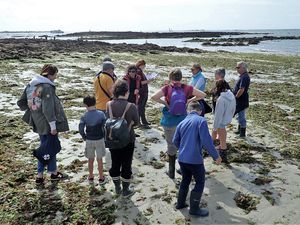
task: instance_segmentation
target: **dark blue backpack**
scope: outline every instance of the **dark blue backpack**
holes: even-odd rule
[[[54,157],[55,157],[57,153],[59,153],[61,149],[61,145],[57,135],[48,134],[46,139],[40,146],[40,147],[33,151],[33,154],[41,163],[46,164]]]

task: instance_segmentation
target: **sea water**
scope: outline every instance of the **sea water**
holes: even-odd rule
[[[295,55],[300,55],[300,40],[275,40],[261,41],[258,45],[242,46],[202,46],[202,42],[185,42],[192,38],[163,38],[159,39],[155,38],[153,39],[132,39],[110,40],[100,40],[102,41],[110,43],[142,44],[149,43],[156,44],[160,46],[169,46],[184,47],[201,49],[211,51],[218,51],[220,50],[232,52],[266,53],[278,54]],[[234,31],[239,32],[245,32],[250,34],[236,35],[225,35],[221,38],[226,38],[230,37],[234,38],[243,37],[251,37],[274,36],[300,36],[300,29],[282,29],[272,30],[265,29],[267,30],[223,30],[221,31],[230,32]],[[56,36],[56,33],[44,32],[0,32],[0,39],[7,38],[38,38],[43,35],[48,35],[50,40]],[[77,40],[79,36],[77,37],[56,37],[57,39],[66,40]]]

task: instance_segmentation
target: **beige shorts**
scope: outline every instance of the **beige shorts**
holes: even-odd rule
[[[86,140],[85,156],[89,159],[95,158],[95,151],[98,159],[99,157],[99,159],[105,156],[106,153],[104,140],[103,138],[99,140]]]

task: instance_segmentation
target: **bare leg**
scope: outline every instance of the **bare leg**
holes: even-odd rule
[[[93,178],[94,177],[93,172],[94,158],[90,159],[88,161],[89,177],[89,178]]]
[[[220,140],[220,149],[224,149],[223,150],[227,149],[226,139],[227,133],[225,128],[219,128],[218,131],[219,136]]]
[[[99,178],[102,179],[104,178],[103,171],[103,163],[102,158],[99,159],[98,157],[97,160],[98,166]]]
[[[212,139],[214,142],[217,138],[217,130],[214,130],[213,128],[212,133]]]

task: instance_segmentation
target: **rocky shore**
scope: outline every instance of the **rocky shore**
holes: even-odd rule
[[[208,32],[202,31],[198,32],[194,31],[188,32],[131,32],[127,31],[121,32],[108,32],[110,31],[96,32],[91,31],[89,32],[79,32],[62,35],[57,36],[60,37],[78,37],[84,39],[96,39],[100,40],[121,39],[139,39],[162,38],[187,38],[185,37],[191,38],[195,37],[199,38],[210,37],[220,37],[223,35],[235,35],[248,34],[244,32]]]
[[[207,39],[195,38],[185,41],[186,42],[202,42],[203,47],[204,46],[241,46],[256,45],[260,43],[262,41],[283,40],[299,40],[300,38],[299,36],[265,36],[261,37],[252,37],[232,38],[215,38]]]
[[[148,53],[152,54],[156,54],[159,52],[199,53],[205,52],[204,50],[189,48],[178,48],[173,46],[161,47],[159,45],[151,44],[145,44],[141,45],[133,44],[112,44],[103,42],[95,41],[69,40],[54,40],[32,39],[0,39],[0,59],[13,59],[32,58],[43,59],[50,56],[49,54],[57,53],[56,54],[71,52],[80,52],[84,53],[91,52],[107,51],[108,52],[136,52],[144,54]]]

